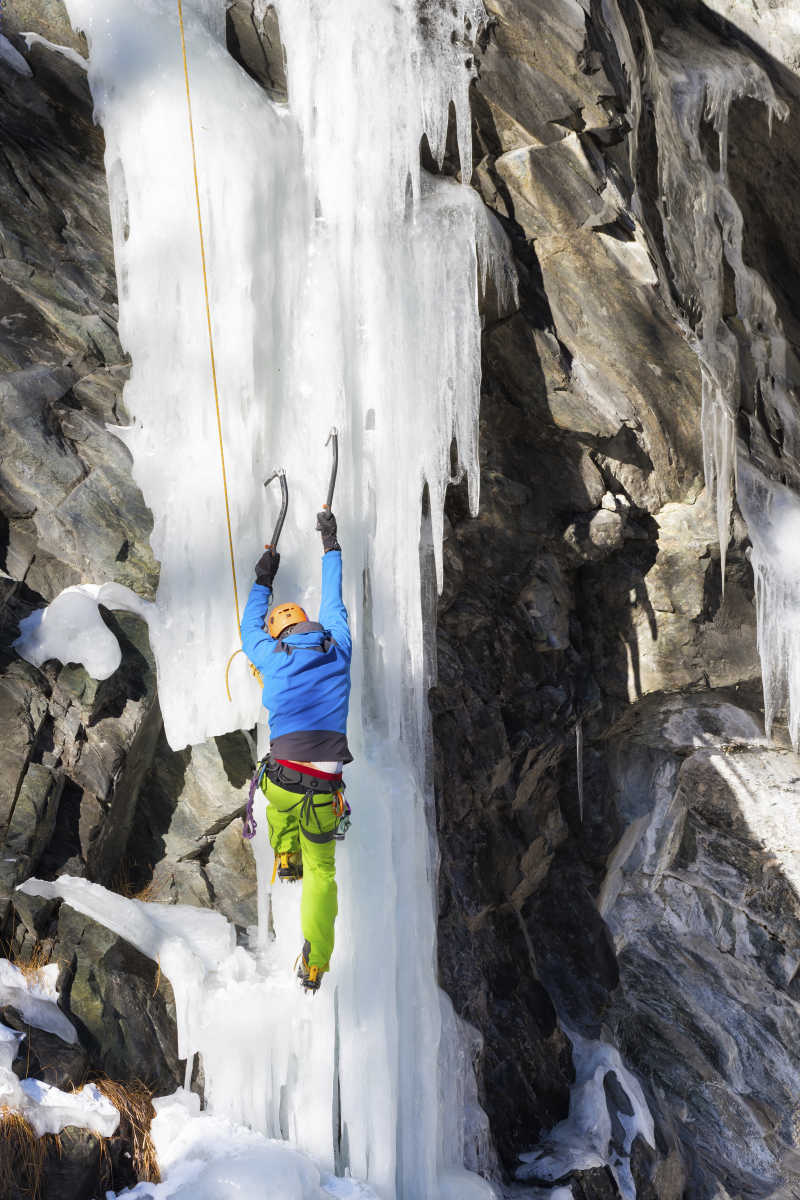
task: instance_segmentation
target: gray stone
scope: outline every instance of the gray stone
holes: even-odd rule
[[[82,1045],[87,1049],[92,1068],[118,1081],[146,1079],[157,1092],[172,1091],[183,1082],[183,1074],[177,1059],[174,1001],[170,984],[158,971],[157,965],[109,931],[62,903],[59,916],[56,956],[62,969],[59,978],[61,1005],[76,1025]]]
[[[4,850],[17,858],[17,869],[19,881],[33,873],[55,827],[59,801],[63,787],[63,775],[40,764],[30,763],[23,779],[6,833]]]
[[[530,621],[537,649],[564,650],[569,644],[570,591],[561,565],[553,555],[544,555],[536,562],[533,576],[520,593],[519,600],[525,610]]]
[[[24,32],[34,32],[57,45],[68,46],[84,56],[88,55],[88,48],[84,36],[75,32],[70,22],[66,8],[61,0],[5,0],[3,14],[4,30],[7,36]]]
[[[216,835],[205,873],[212,891],[214,908],[240,927],[245,928],[257,924],[257,888],[253,853],[249,843],[242,838],[240,821],[236,820]]]
[[[564,533],[564,540],[580,561],[599,561],[621,547],[624,541],[624,518],[618,513],[601,508],[591,516],[570,524]]]
[[[287,99],[287,87],[284,50],[281,41],[277,15],[273,5],[258,5],[252,0],[233,0],[227,7],[227,41],[229,51],[261,85],[274,100],[284,103]]]
[[[559,140],[568,129],[609,126],[611,119],[599,100],[613,90],[601,72],[583,77],[577,68],[585,49],[585,12],[577,0],[489,0],[488,11],[494,22],[488,47],[481,60],[479,90],[491,112],[491,143],[500,152],[514,149],[521,145],[545,145]]]
[[[553,145],[518,149],[504,154],[495,161],[494,170],[505,185],[505,194],[511,198],[512,210],[508,215],[520,225],[528,238],[538,238],[571,233],[601,217],[607,204],[602,196],[605,181],[599,178],[585,152],[581,139],[575,134],[569,134]]]
[[[62,1090],[70,1091],[82,1087],[88,1076],[88,1056],[84,1048],[78,1043],[70,1045],[55,1035],[25,1023],[14,1009],[4,1007],[0,1012],[0,1019],[5,1026],[24,1032],[25,1038],[20,1044],[17,1057],[11,1065],[19,1078],[35,1078]]]
[[[2,830],[6,829],[21,787],[27,765],[47,712],[47,701],[35,685],[35,672],[26,663],[14,665],[0,681],[0,744],[3,748],[0,764],[0,812],[2,816]]]
[[[656,1095],[680,1095],[686,1107],[679,1135],[700,1124],[709,1131],[699,1153],[697,1192],[720,1171],[740,1188],[776,1184],[779,1171],[790,1169],[794,1141],[790,1126],[797,1078],[795,972],[800,935],[799,862],[788,799],[796,789],[799,765],[794,755],[767,745],[758,720],[723,695],[652,701],[629,714],[618,745],[615,784],[631,805],[629,824],[612,857],[598,904],[617,943],[621,985],[612,1022],[628,1057]]]
[[[48,930],[53,916],[58,906],[58,902],[40,897],[32,896],[16,890],[13,895],[13,905],[15,913],[26,930],[37,939],[41,938]]]
[[[192,748],[181,791],[178,796],[171,823],[164,837],[164,849],[166,857],[176,860],[197,855],[208,841],[220,830],[225,828],[241,809],[245,799],[240,786],[234,787],[229,781],[219,748],[213,739]]]

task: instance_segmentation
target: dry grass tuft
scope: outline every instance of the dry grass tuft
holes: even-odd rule
[[[30,1124],[19,1112],[4,1106],[0,1110],[0,1195],[6,1197],[15,1194],[15,1189],[33,1200],[38,1200],[41,1194],[42,1177],[47,1153],[45,1138],[39,1138]]]
[[[139,1080],[128,1083],[121,1083],[104,1076],[93,1080],[100,1091],[104,1093],[120,1113],[120,1134],[130,1140],[133,1168],[139,1181],[157,1183],[161,1181],[157,1156],[150,1134],[150,1125],[155,1114],[152,1104],[152,1091],[146,1084]]]
[[[155,882],[152,878],[148,883],[133,895],[132,898],[142,902],[148,902],[156,899],[157,891]]]
[[[3,956],[9,961],[28,978],[34,978],[38,976],[41,969],[52,961],[53,941],[49,939],[43,942],[37,941],[29,953],[25,954],[11,943],[7,942],[0,942],[4,952]]]
[[[141,865],[136,865],[125,859],[121,859],[118,863],[109,883],[109,889],[128,899],[134,899],[146,902],[151,899],[154,888],[152,879],[141,887],[141,881],[144,869]],[[150,867],[146,869],[152,878],[153,867]]]

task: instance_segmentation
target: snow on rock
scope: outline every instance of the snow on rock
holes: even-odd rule
[[[48,964],[34,972],[24,972],[6,959],[0,959],[0,1007],[9,1006],[15,1009],[25,1023],[59,1037],[70,1045],[78,1041],[75,1027],[57,1005],[58,994],[56,986],[59,970],[57,963]]]
[[[571,1089],[570,1108],[567,1118],[548,1132],[535,1150],[521,1155],[522,1164],[517,1171],[518,1179],[556,1182],[571,1172],[609,1166],[624,1200],[636,1200],[636,1187],[631,1170],[629,1157],[634,1140],[640,1135],[655,1149],[654,1122],[641,1086],[633,1074],[625,1068],[618,1051],[610,1044],[585,1038],[572,1031],[567,1031],[572,1044],[575,1079]],[[612,1117],[606,1092],[606,1080],[609,1075],[615,1078],[616,1088],[624,1093],[625,1101],[615,1107],[615,1116],[624,1131],[624,1144],[618,1149],[612,1137]]]
[[[0,1106],[22,1113],[39,1137],[45,1133],[59,1133],[68,1125],[84,1128],[106,1138],[116,1131],[119,1121],[119,1112],[93,1083],[73,1092],[66,1092],[36,1079],[19,1080],[11,1067],[25,1034],[11,1030],[0,1023]],[[58,964],[50,964],[30,973],[24,973],[7,959],[0,961],[0,1007],[9,1006],[15,1009],[26,1024],[57,1036],[69,1044],[77,1043],[77,1034],[71,1022],[58,1007],[56,982],[59,972]]]
[[[119,1113],[109,1099],[92,1083],[85,1084],[82,1088],[74,1092],[66,1092],[36,1079],[24,1079],[18,1085],[23,1098],[19,1109],[39,1136],[47,1133],[58,1134],[67,1126],[83,1128],[103,1137],[112,1137],[119,1124]]]
[[[32,77],[33,72],[23,56],[19,53],[8,39],[0,33],[0,62],[4,63],[17,73],[24,76]]]
[[[17,1054],[20,1042],[27,1036],[22,1032],[15,1031],[0,1023],[0,1072],[10,1072],[12,1064]],[[0,1102],[2,1102],[2,1095],[0,1095]]]
[[[199,1048],[200,1033],[195,1015],[206,997],[206,976],[237,956],[234,929],[220,913],[188,906],[144,902],[124,898],[84,879],[62,876],[53,883],[31,878],[20,885],[19,890],[31,895],[64,899],[77,911],[93,919],[127,940],[143,953],[159,963],[164,974],[170,979],[175,995],[178,1031],[178,1050],[180,1058],[189,1059]]]
[[[25,1035],[0,1024],[0,1108],[6,1108],[19,1113],[28,1121],[38,1136],[48,1133],[59,1134],[67,1125],[83,1128],[102,1136],[109,1137],[117,1130],[120,1114],[107,1097],[93,1084],[87,1084],[77,1091],[65,1092],[44,1082],[30,1078],[20,1080],[11,1068]],[[4,1000],[0,985],[0,1004],[9,1003],[21,1008],[14,1000]],[[58,1032],[47,1024],[31,1023],[49,1032]],[[0,967],[12,965],[2,960]]]
[[[124,586],[113,582],[100,585],[82,584],[67,588],[45,609],[37,610],[20,622],[20,636],[14,643],[14,647],[22,658],[39,667],[50,658],[66,663],[81,663],[92,678],[99,680],[108,678],[121,664],[121,651],[117,639],[102,619],[98,606],[102,605],[110,610],[132,612],[151,623],[155,612],[155,606]]]
[[[33,46],[38,44],[51,51],[60,54],[83,70],[88,70],[88,62],[80,53],[71,47],[57,44],[36,33],[26,32],[19,35],[24,38],[29,49]]]

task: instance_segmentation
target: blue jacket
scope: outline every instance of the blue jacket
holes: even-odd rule
[[[349,704],[352,645],[347,613],[341,596],[342,573],[341,551],[333,550],[323,555],[321,601],[318,620],[324,631],[292,633],[278,642],[263,628],[273,589],[256,583],[251,589],[241,623],[242,647],[248,658],[260,672],[264,682],[262,700],[269,713],[271,748],[276,755],[306,761],[337,759],[351,761],[345,737]],[[321,650],[326,640],[330,642],[327,650]]]

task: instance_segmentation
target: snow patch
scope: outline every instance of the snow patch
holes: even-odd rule
[[[310,1160],[280,1141],[271,1140],[245,1127],[200,1111],[199,1097],[182,1089],[173,1095],[153,1101],[156,1114],[150,1129],[163,1180],[160,1184],[143,1183],[121,1194],[128,1200],[179,1200],[228,1200],[234,1195],[257,1197],[261,1200],[323,1200],[329,1193],[323,1190],[319,1171]],[[378,1200],[367,1188],[349,1193],[370,1200]]]
[[[86,1129],[100,1136],[109,1137],[114,1134],[119,1124],[119,1113],[109,1099],[91,1082],[76,1091],[68,1093],[41,1081],[28,1078],[18,1083],[22,1102],[10,1106],[18,1109],[31,1125],[38,1135],[60,1133],[67,1125]]]
[[[26,1024],[55,1035],[70,1045],[77,1043],[77,1034],[73,1025],[57,1004],[58,994],[56,984],[60,967],[55,963],[46,965],[34,973],[25,973],[6,959],[0,959],[0,1007],[10,1006],[15,1009]]]
[[[62,591],[51,604],[20,621],[20,636],[13,644],[19,655],[37,667],[50,659],[55,659],[63,663],[81,663],[91,677],[97,680],[107,679],[121,663],[121,650],[116,637],[101,618],[98,605],[102,605],[110,610],[133,612],[151,624],[155,617],[155,606],[124,586],[112,582],[99,585],[83,584],[70,587]]]
[[[25,40],[29,50],[34,45],[40,45],[53,52],[58,53],[85,71],[88,69],[88,62],[80,53],[71,47],[54,43],[36,33],[27,32],[20,35]]]
[[[88,1084],[74,1092],[65,1092],[44,1082],[31,1078],[20,1080],[11,1068],[26,1035],[0,1024],[0,1108],[6,1108],[21,1114],[29,1123],[38,1136],[48,1133],[58,1134],[68,1125],[86,1129],[101,1136],[110,1137],[119,1125],[119,1112],[94,1084]],[[51,1004],[50,1000],[38,996],[30,1014],[36,1019],[22,1018],[29,1024],[49,1032],[58,1032],[46,1017],[42,1024],[42,1009],[35,1006]],[[8,1004],[23,1012],[18,996],[5,997],[14,989],[5,990],[0,984],[0,1005]],[[0,960],[0,969],[6,976],[17,969],[5,960]],[[75,1042],[74,1030],[65,1017],[60,1013],[73,1036],[64,1040]]]

